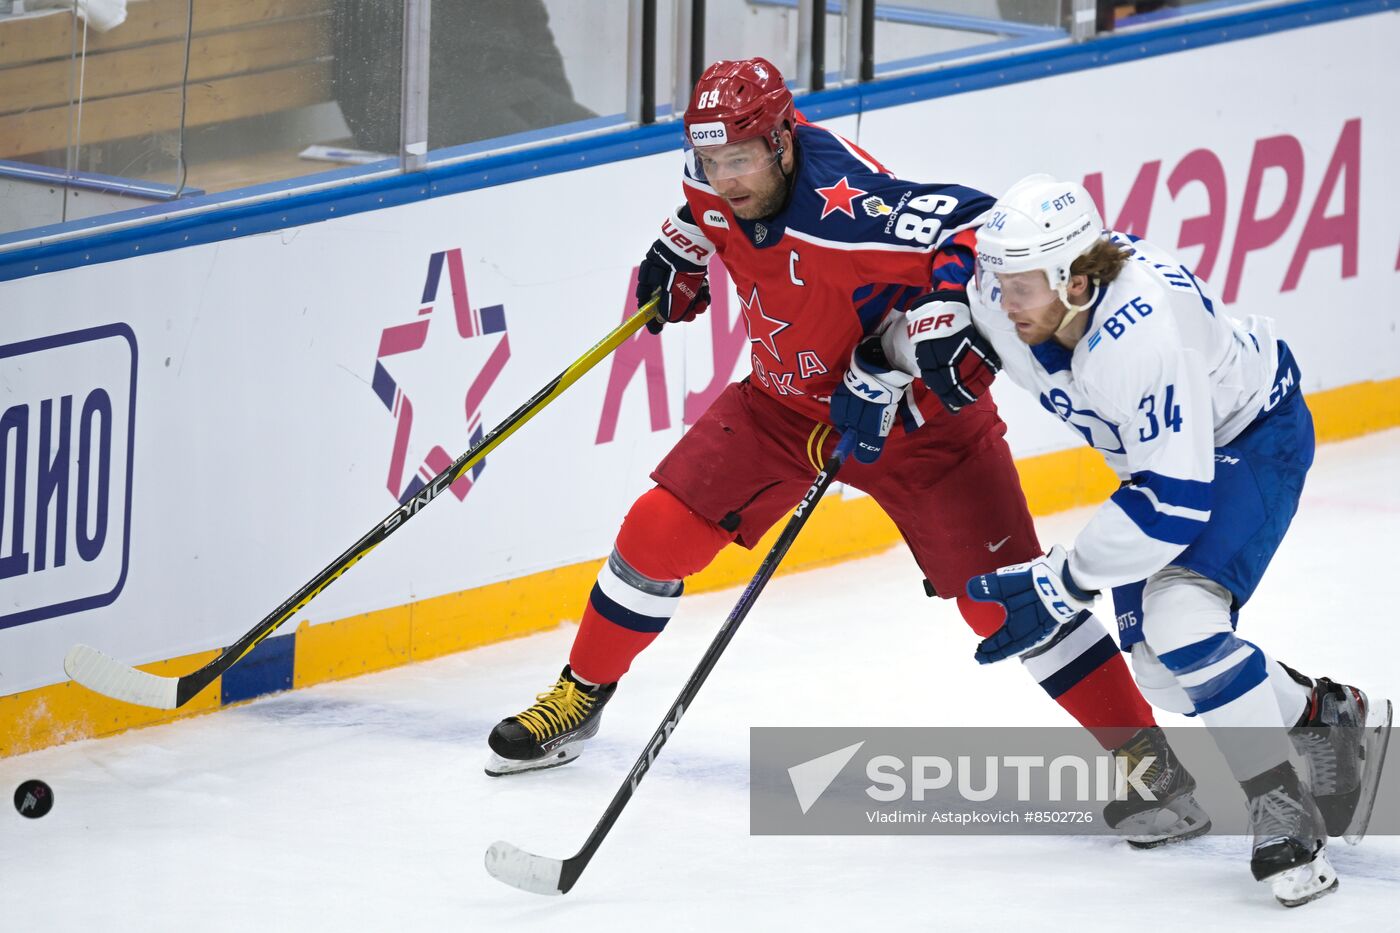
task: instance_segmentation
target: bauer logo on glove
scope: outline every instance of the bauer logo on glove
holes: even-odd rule
[[[991,344],[974,326],[966,294],[959,290],[933,291],[915,300],[906,313],[904,327],[890,327],[884,337],[885,352],[890,360],[902,370],[918,373],[951,414],[980,399],[1001,367],[1001,361]]]
[[[707,266],[715,248],[694,222],[689,205],[684,205],[662,223],[662,237],[655,241],[638,267],[636,297],[639,308],[654,296],[659,298],[654,318],[647,322],[647,330],[658,335],[665,324],[692,320],[708,308],[710,301]]]

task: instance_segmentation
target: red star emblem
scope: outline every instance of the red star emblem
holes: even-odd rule
[[[747,301],[739,295],[745,318],[746,325],[750,335],[750,343],[760,343],[778,362],[782,361],[776,345],[775,337],[780,332],[790,326],[790,322],[785,322],[769,316],[765,313],[755,285]]]
[[[825,219],[829,214],[839,211],[854,219],[854,213],[852,205],[855,199],[868,193],[867,192],[849,185],[847,177],[843,176],[836,184],[830,187],[815,189],[818,194],[822,196],[824,203],[820,219]]]

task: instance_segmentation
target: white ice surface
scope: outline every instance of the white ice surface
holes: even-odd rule
[[[879,557],[774,580],[572,894],[547,899],[505,887],[485,874],[482,853],[497,838],[560,859],[575,853],[738,595],[736,590],[687,598],[669,631],[640,658],[606,713],[603,732],[578,761],[558,770],[498,779],[483,776],[487,731],[549,684],[566,658],[574,627],[358,679],[281,695],[209,716],[0,761],[3,797],[25,777],[45,778],[55,789],[56,809],[42,820],[26,820],[0,805],[0,931],[406,930],[843,929],[1165,930],[1396,930],[1400,898],[1400,837],[1371,837],[1360,848],[1333,845],[1341,892],[1293,912],[1282,909],[1248,876],[1245,840],[1227,836],[1143,853],[1107,839],[1042,837],[749,837],[746,730],[757,725],[1066,724],[1067,718],[1014,663],[981,670],[971,659],[975,639],[950,605],[924,598],[912,559],[900,547]],[[1241,633],[1295,666],[1400,698],[1400,633],[1394,611],[1394,542],[1400,527],[1400,430],[1321,448],[1299,519],[1241,623]],[[1089,515],[1084,509],[1041,522],[1043,542],[1066,541]]]

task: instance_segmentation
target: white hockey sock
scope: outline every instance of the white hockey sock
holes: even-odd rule
[[[1278,661],[1268,658],[1268,678],[1286,725],[1291,727],[1300,720],[1311,697],[1311,689],[1295,680]]]
[[[1223,586],[1181,567],[1168,567],[1152,577],[1144,591],[1144,634],[1146,642],[1189,697],[1200,719],[1210,728],[1236,779],[1244,781],[1288,760],[1292,748],[1285,731],[1296,719],[1286,721],[1269,674],[1270,661],[1258,647],[1236,636],[1231,625],[1231,596]]]
[[[1218,745],[1236,779],[1242,782],[1289,760],[1292,749],[1279,715],[1279,711],[1273,690],[1268,683],[1263,682],[1221,706],[1198,712],[1198,716],[1214,734]],[[1279,728],[1258,728],[1262,726],[1274,726]]]

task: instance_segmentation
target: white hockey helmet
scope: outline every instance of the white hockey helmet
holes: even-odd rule
[[[977,231],[978,259],[985,271],[993,273],[1015,273],[1043,269],[1051,287],[1068,306],[1067,291],[1073,261],[1090,249],[1105,232],[1103,220],[1093,200],[1080,184],[1057,180],[1048,174],[1035,174],[1023,178],[1011,187],[994,205],[989,218]]]

